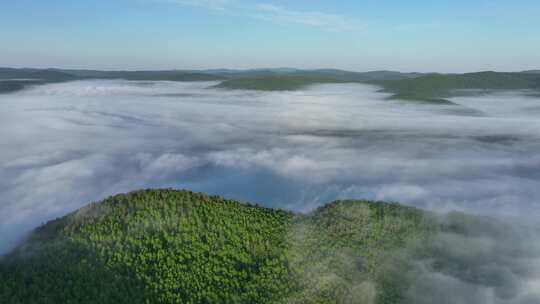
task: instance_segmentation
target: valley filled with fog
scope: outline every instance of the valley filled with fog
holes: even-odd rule
[[[90,80],[44,85],[0,96],[0,252],[9,249],[28,232],[42,223],[112,194],[144,188],[185,188],[304,213],[335,199],[349,198],[391,201],[434,210],[461,210],[469,213],[511,218],[531,222],[540,217],[540,98],[528,96],[522,92],[504,92],[488,95],[453,98],[454,106],[391,100],[376,87],[357,84],[320,85],[294,92],[234,91],[212,88],[218,82],[152,82],[109,80]]]

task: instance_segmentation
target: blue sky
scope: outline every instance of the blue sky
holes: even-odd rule
[[[0,2],[0,66],[14,66],[113,69],[174,69],[285,67],[314,68],[339,68],[362,71],[380,69],[453,72],[488,70],[509,71],[540,68],[540,2],[535,0],[504,1],[500,0],[430,0],[344,0],[340,1],[318,0],[281,1],[263,0],[51,0],[18,0]]]

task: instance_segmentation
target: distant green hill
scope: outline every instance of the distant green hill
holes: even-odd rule
[[[216,86],[217,88],[235,89],[250,90],[275,91],[298,90],[314,84],[329,83],[343,83],[348,81],[332,78],[301,76],[293,76],[287,75],[285,76],[268,76],[245,78],[239,78],[226,80]]]
[[[419,77],[424,74],[418,73],[405,73],[394,71],[385,71],[355,72],[333,69],[320,69],[318,70],[311,70],[297,71],[296,74],[309,76],[316,77],[336,79],[344,81],[349,81],[366,82],[384,80],[397,80],[413,78]]]
[[[0,68],[0,79],[32,79],[41,80],[47,82],[65,81],[81,79],[109,79],[114,78],[132,80],[159,80],[182,81],[223,80],[226,77],[207,73],[192,71],[181,71],[177,70],[161,71],[109,71],[87,70],[72,70],[50,69],[24,69]]]
[[[392,93],[392,99],[397,99],[441,103],[449,103],[446,98],[463,95],[488,93],[493,91],[512,90],[531,90],[540,93],[540,73],[510,73],[488,72],[461,74],[423,74],[413,73],[407,74],[386,71],[362,73],[349,72],[336,70],[317,70],[315,71],[298,71],[284,75],[273,75],[249,77],[241,77],[223,81],[218,87],[230,89],[238,89],[272,91],[285,90],[296,90],[304,88],[310,85],[326,83],[364,83],[376,85],[382,87],[382,91]]]
[[[431,74],[415,78],[390,81],[378,81],[376,83],[384,87],[385,90],[394,94],[393,98],[411,100],[431,101],[454,96],[466,94],[468,90],[471,91],[477,90],[488,92],[498,90],[540,90],[540,74],[486,72],[479,73],[459,74]]]
[[[21,90],[31,85],[40,85],[49,83],[69,81],[78,79],[78,77],[61,71],[50,69],[22,69],[0,68],[0,94],[13,92]]]
[[[55,82],[62,81],[75,80],[77,77],[68,73],[53,69],[20,69],[4,68],[0,68],[0,79],[4,80],[23,79],[33,80],[37,80],[45,82]]]
[[[29,86],[34,85],[40,85],[44,83],[43,81],[35,80],[0,80],[0,94],[13,92],[21,90]]]
[[[57,69],[22,69],[0,68],[0,80],[21,81],[20,79],[32,79],[38,84],[84,79],[119,79],[149,81],[223,81],[215,87],[230,89],[272,91],[300,90],[314,84],[333,83],[364,83],[380,86],[384,92],[392,93],[392,99],[398,99],[440,103],[449,103],[449,97],[471,94],[480,94],[503,90],[529,90],[536,94],[540,94],[540,72],[533,70],[516,73],[486,72],[459,74],[437,74],[403,73],[391,71],[354,72],[334,69],[302,70],[285,68],[274,69],[230,70],[223,69],[198,71],[194,70],[134,71],[61,70]],[[0,92],[10,92],[24,88],[25,83],[0,83]]]
[[[0,68],[0,93],[8,93],[24,89],[29,84],[37,85],[50,83],[89,79],[119,79],[149,81],[208,81],[223,80],[227,78],[221,75],[195,71],[181,71],[177,70],[161,71],[109,71],[87,70],[72,70],[50,69],[24,69]]]
[[[342,201],[333,203],[306,215],[297,215],[279,210],[269,209],[187,191],[161,190],[146,190],[109,198],[102,202],[92,204],[67,216],[50,222],[35,231],[26,242],[0,263],[0,298],[5,303],[320,303],[345,303],[348,298],[359,296],[377,299],[377,303],[393,303],[402,297],[404,282],[392,282],[380,266],[390,258],[391,253],[412,241],[427,238],[430,223],[421,211],[392,204],[357,201]]]
[[[243,73],[238,73],[221,83],[216,87],[231,89],[255,90],[268,91],[276,91],[295,90],[302,89],[310,85],[328,83],[353,83],[351,82],[370,83],[375,81],[394,80],[398,80],[418,77],[422,74],[416,73],[404,73],[389,71],[376,71],[363,73],[329,69],[324,69],[320,70],[298,70],[283,72],[278,72],[270,70],[264,71],[265,70],[250,71]]]
[[[91,78],[114,78],[130,80],[162,81],[202,81],[223,80],[224,77],[207,73],[187,71],[110,71],[106,72],[102,72],[102,74],[98,76],[94,76]]]

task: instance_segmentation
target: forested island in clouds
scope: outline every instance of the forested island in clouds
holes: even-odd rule
[[[540,74],[531,71],[516,73],[425,74],[384,71],[362,73],[337,70],[308,70],[286,69],[176,71],[109,71],[0,68],[4,122],[12,131],[2,135],[9,147],[1,152],[3,197],[0,251],[1,298],[10,303],[370,303],[537,303],[540,299],[534,284],[540,277],[540,251],[535,219],[539,214],[534,202],[540,195],[537,184],[539,92]],[[185,190],[133,190],[173,185],[260,203],[256,205]],[[121,192],[126,192],[89,205],[84,204]]]
[[[53,1],[1,1],[0,12],[0,304],[118,303],[135,304],[540,304],[540,27],[540,2],[536,0],[375,1],[243,0],[57,0]]]
[[[529,258],[540,258],[531,248],[531,243],[538,240],[524,237],[534,235],[525,228],[490,219],[457,213],[440,215],[394,204],[364,201],[337,201],[319,208],[307,214],[296,214],[187,191],[161,190],[145,190],[112,197],[50,222],[39,228],[0,264],[0,275],[5,280],[0,290],[0,297],[9,303],[42,303],[65,302],[88,303],[206,303],[210,302],[253,303],[432,303],[441,301],[441,296],[453,298],[448,303],[476,302],[485,304],[489,294],[498,301],[514,301],[519,299],[520,303],[533,303],[539,300],[534,291],[518,287],[535,275],[533,270],[522,268]]]

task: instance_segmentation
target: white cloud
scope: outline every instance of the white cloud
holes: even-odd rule
[[[256,17],[278,23],[287,23],[298,24],[333,31],[356,31],[363,30],[365,26],[363,23],[355,19],[349,18],[344,16],[331,14],[315,11],[305,11],[291,10],[284,7],[266,3],[256,4],[256,9],[259,13]]]
[[[482,112],[482,117],[460,114],[461,106],[433,106],[422,104],[407,104],[385,100],[386,94],[378,93],[376,87],[347,84],[317,86],[298,92],[251,92],[210,89],[215,83],[139,82],[108,80],[51,84],[0,97],[0,233],[6,231],[10,235],[0,237],[0,247],[10,244],[36,225],[108,195],[148,187],[183,187],[305,212],[337,198],[383,199],[436,209],[456,209],[491,215],[509,215],[532,219],[539,218],[540,178],[540,111],[534,111],[538,101],[516,95],[507,95],[456,99],[455,102]]]
[[[230,7],[235,1],[233,0],[170,0],[168,1],[173,2],[181,5],[185,5],[199,7],[208,9],[217,10],[223,11]]]
[[[141,162],[141,166],[146,172],[146,170],[153,174],[162,175],[166,175],[166,174],[183,172],[190,169],[195,167],[200,164],[198,157],[186,156],[180,153],[165,153],[161,155],[156,157],[149,153],[138,153],[135,157]]]
[[[286,207],[298,211],[308,211],[335,199],[381,199],[444,211],[455,209],[495,216],[515,216],[522,220],[538,221],[540,217],[540,139],[540,114],[538,100],[513,94],[478,97],[456,98],[454,102],[465,105],[441,106],[390,101],[375,87],[353,84],[323,85],[296,92],[260,92],[230,91],[208,88],[216,83],[140,82],[109,80],[49,84],[13,94],[0,95],[0,255],[32,229],[46,221],[113,194],[149,187],[156,188],[167,187],[186,188],[264,204],[270,207]],[[538,238],[508,229],[488,232],[491,226],[482,224],[474,231],[485,235],[446,236],[433,243],[442,255],[459,265],[471,265],[457,274],[451,269],[432,269],[430,261],[419,261],[419,275],[410,290],[414,299],[410,303],[432,303],[443,299],[450,303],[484,303],[495,304],[538,303],[539,261]],[[501,285],[491,286],[481,280],[488,277],[502,278]],[[466,115],[466,107],[482,112],[483,116]],[[522,269],[533,270],[532,276],[523,275]],[[461,274],[480,274],[472,277],[460,277]]]
[[[359,31],[364,29],[364,23],[356,19],[344,16],[316,11],[304,10],[292,10],[285,7],[266,3],[253,3],[230,0],[168,0],[171,2],[182,5],[190,6],[219,11],[234,16],[252,18],[282,24],[293,24],[317,28],[324,30],[340,32],[345,31]]]

